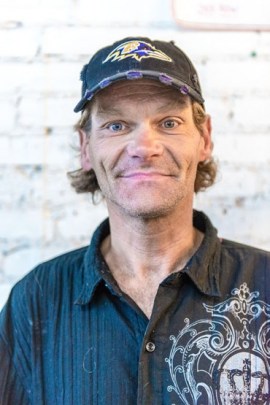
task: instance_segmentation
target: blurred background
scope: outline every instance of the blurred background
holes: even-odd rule
[[[237,15],[233,5],[240,1],[196,0],[173,1],[169,0],[68,0],[0,0],[0,239],[0,308],[4,303],[12,286],[38,263],[62,253],[88,244],[94,229],[107,214],[105,204],[93,206],[89,195],[76,195],[69,185],[65,172],[80,167],[76,150],[77,138],[72,126],[79,117],[72,111],[80,96],[79,74],[82,67],[96,50],[116,40],[129,36],[147,36],[153,39],[172,40],[190,56],[198,70],[208,112],[212,115],[215,148],[214,154],[220,164],[217,182],[212,188],[196,197],[195,206],[209,215],[221,236],[270,250],[270,33],[265,26],[270,19],[269,8],[261,9],[264,22],[255,15],[254,2],[244,2],[253,5],[246,16]],[[259,23],[252,26],[255,16]],[[249,23],[247,28],[241,23]]]

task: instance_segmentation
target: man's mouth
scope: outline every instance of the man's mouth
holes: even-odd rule
[[[160,171],[146,170],[134,170],[136,171],[132,171],[121,174],[120,177],[130,178],[137,177],[149,177],[149,178],[153,177],[164,176],[168,176],[168,174]]]
[[[170,176],[166,173],[155,171],[133,171],[131,172],[123,173],[120,177],[128,179],[135,179],[133,180],[141,179],[145,179],[145,180],[149,179],[149,180],[163,177],[167,177]]]

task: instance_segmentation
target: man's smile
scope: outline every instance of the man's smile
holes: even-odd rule
[[[139,179],[145,180],[149,179],[149,180],[167,177],[171,175],[165,173],[154,171],[133,171],[135,172],[130,172],[126,173],[121,176],[120,177],[128,179],[141,180]]]

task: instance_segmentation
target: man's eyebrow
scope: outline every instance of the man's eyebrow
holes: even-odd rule
[[[111,106],[105,107],[104,107],[100,105],[97,108],[97,115],[103,116],[106,115],[117,115],[121,114],[121,112],[120,110],[116,108]]]
[[[184,109],[187,105],[187,102],[182,100],[180,102],[180,100],[178,101],[173,101],[169,102],[165,105],[163,105],[157,109],[157,111],[163,113],[161,112],[166,112],[170,110],[175,110],[180,109],[180,110]]]
[[[185,108],[188,106],[188,98],[180,97],[181,98],[164,99],[164,101],[161,106],[157,108],[156,112],[159,113],[166,113],[171,111],[175,112],[177,109],[180,112]]]

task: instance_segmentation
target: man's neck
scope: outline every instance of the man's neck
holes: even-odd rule
[[[182,268],[198,248],[202,240],[203,236],[200,232],[193,227],[192,210],[182,214],[167,216],[145,220],[145,219],[127,217],[116,215],[110,215],[110,222],[111,234],[104,242],[102,246],[102,251],[107,262],[113,273],[119,272],[123,275],[141,280],[151,277],[162,279],[169,275],[169,274]]]
[[[122,216],[110,215],[110,220],[111,234],[103,242],[101,249],[104,257],[114,277],[122,291],[131,297],[146,315],[149,319],[150,318],[158,288],[161,282],[169,275],[174,272],[181,270],[198,248],[203,238],[203,234],[192,226],[192,210],[181,217],[177,214],[176,218],[172,216],[149,220],[140,220],[137,218],[126,218]]]

